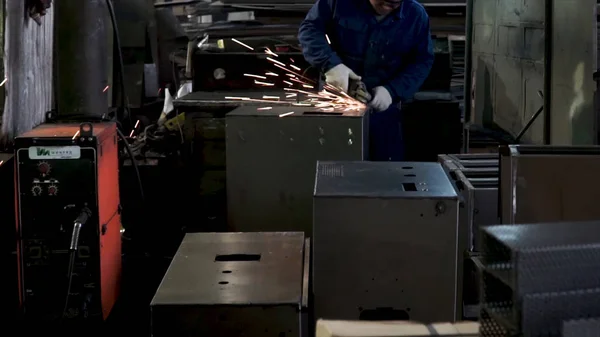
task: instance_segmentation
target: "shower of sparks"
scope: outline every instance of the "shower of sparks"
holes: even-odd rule
[[[267,79],[267,77],[258,75],[250,74],[244,74],[244,76],[249,77],[261,79]]]
[[[254,50],[254,48],[234,38],[231,39],[231,40],[236,43],[237,43],[242,46],[245,47],[250,50]]]
[[[326,39],[328,44],[332,44],[331,43],[330,39],[327,34],[325,34]]]
[[[261,85],[264,86],[273,86],[276,84],[272,83],[264,82],[255,80],[255,84]]]
[[[303,90],[304,89],[314,89],[317,85],[315,81],[304,76],[301,68],[293,64],[288,65],[275,59],[279,57],[276,53],[265,47],[265,53],[270,64],[278,70],[266,71],[263,75],[244,74],[244,76],[255,78],[255,85],[273,87],[277,84],[270,82],[266,82],[267,76],[272,77],[282,77],[288,79],[280,81],[289,87],[284,88],[286,100],[281,100],[281,96],[263,96],[261,100],[248,97],[237,97],[233,96],[225,97],[225,99],[263,103],[270,105],[276,105],[280,104],[287,105],[307,107],[314,107],[323,112],[355,111],[365,108],[364,104],[351,97],[340,88],[329,84],[325,84],[322,91],[318,92]],[[280,118],[294,114],[294,110],[279,115]],[[265,106],[263,107],[257,107],[257,110],[271,110],[272,106]],[[244,44],[237,40],[233,39],[231,40],[252,50],[254,49]],[[286,99],[299,100],[293,103]],[[328,43],[331,43],[328,36],[326,35]],[[291,64],[296,61],[290,59]],[[298,96],[303,94],[302,99]]]
[[[268,48],[267,49],[266,47],[265,52],[267,55],[271,55],[277,57],[278,57],[278,54],[277,54],[273,52]]]
[[[279,117],[284,117],[294,114],[294,112],[292,111],[290,112],[279,114]]]
[[[281,98],[278,96],[271,96],[265,95],[261,98],[266,99],[273,99],[278,100]]]
[[[268,60],[276,64],[284,67],[285,65],[284,63],[276,60],[270,57],[267,57],[267,61]]]

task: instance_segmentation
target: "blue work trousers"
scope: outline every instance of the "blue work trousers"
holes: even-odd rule
[[[403,161],[405,153],[403,137],[402,138],[401,115],[401,110],[395,105],[393,105],[385,111],[378,112],[374,110],[369,117],[369,155],[371,161]]]

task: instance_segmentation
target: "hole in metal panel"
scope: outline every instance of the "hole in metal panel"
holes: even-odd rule
[[[243,262],[260,261],[262,255],[258,254],[229,254],[227,255],[216,255],[215,260],[215,262]]]
[[[232,273],[232,271],[230,270],[225,270],[221,272],[225,274]]]
[[[417,187],[416,184],[412,183],[402,183],[402,184],[404,191],[417,191]]]
[[[220,281],[219,284],[221,285],[225,285],[229,283],[228,281]]]
[[[411,170],[414,168],[409,166],[405,166],[401,168],[404,170]]]
[[[416,175],[414,174],[406,174],[403,176],[408,177],[416,177]]]

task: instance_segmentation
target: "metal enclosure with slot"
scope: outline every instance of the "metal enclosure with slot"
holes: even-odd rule
[[[363,160],[368,158],[368,115],[365,110],[322,113],[315,108],[305,107],[274,107],[270,110],[260,110],[256,107],[247,106],[238,108],[226,115],[227,202],[229,228],[235,231],[304,231],[309,237],[312,230],[312,196],[314,184],[316,164],[318,160]]]
[[[562,221],[583,221],[600,219],[600,209],[597,202],[600,198],[600,179],[598,175],[600,171],[600,146],[580,147],[544,146],[513,145],[501,148],[500,173],[501,222],[505,224]]]
[[[408,319],[423,322],[454,321],[459,312],[458,297],[457,235],[458,225],[459,197],[439,163],[345,162],[324,162],[318,163],[314,195],[313,283],[315,317],[327,319],[385,319],[399,320]],[[427,294],[429,300],[423,301],[422,294]]]
[[[188,233],[183,240],[151,303],[152,336],[157,337],[216,336],[229,337],[245,336],[252,337],[294,337],[307,336],[307,312],[309,289],[309,279],[310,243],[303,233],[293,232],[265,232],[261,233]]]

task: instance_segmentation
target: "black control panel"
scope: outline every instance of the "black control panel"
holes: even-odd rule
[[[20,281],[23,310],[25,320],[49,322],[86,319],[102,315],[101,311],[99,287],[100,277],[99,236],[97,211],[97,191],[96,152],[95,148],[84,148],[77,146],[45,146],[38,144],[17,149],[16,154],[17,166],[18,216],[21,260]],[[75,221],[84,209],[91,210],[89,219],[82,225],[76,250],[70,250]]]

